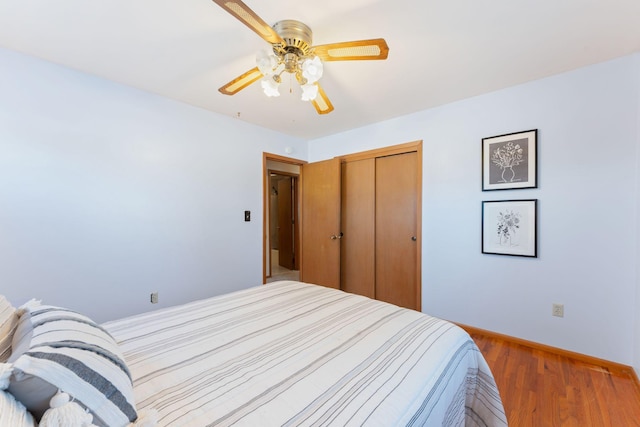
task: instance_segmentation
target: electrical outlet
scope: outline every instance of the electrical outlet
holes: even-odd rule
[[[552,306],[552,315],[558,317],[564,317],[564,305],[562,304],[558,304],[554,303]]]
[[[150,302],[154,304],[158,303],[158,292],[152,292],[150,296]]]

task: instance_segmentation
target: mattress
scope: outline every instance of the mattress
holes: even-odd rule
[[[292,281],[282,281],[102,324],[119,343],[132,375],[137,409],[158,411],[159,426],[441,426],[507,426],[502,403],[491,372],[474,342],[465,331],[451,323],[422,313],[333,289]]]

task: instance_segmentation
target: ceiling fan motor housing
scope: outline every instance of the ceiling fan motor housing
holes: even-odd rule
[[[300,57],[302,57],[310,55],[312,46],[312,30],[305,24],[296,20],[282,20],[274,24],[272,28],[284,39],[286,46],[279,47],[274,45],[274,53],[281,54],[283,49],[287,53],[293,53]]]

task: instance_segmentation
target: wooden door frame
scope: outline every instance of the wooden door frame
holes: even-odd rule
[[[271,161],[300,166],[309,162],[302,160],[265,152],[263,152],[263,269],[262,273],[263,279],[263,284],[267,283],[267,259],[271,260],[267,255],[267,251],[270,250],[267,246],[269,236],[268,211],[270,204],[269,169],[266,162]],[[299,204],[301,193],[299,182],[296,189],[296,197],[297,201],[295,209],[295,214],[298,219],[295,224],[296,246],[295,252],[297,256],[296,265],[299,265],[299,259],[301,255],[299,251],[300,243],[300,223],[298,214]],[[285,175],[290,175],[285,172],[281,171],[276,172]]]

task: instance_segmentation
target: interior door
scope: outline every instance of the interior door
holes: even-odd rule
[[[278,196],[278,222],[279,246],[278,250],[279,260],[279,265],[290,270],[295,270],[294,260],[293,207],[292,177],[288,176],[278,180],[277,186]]]
[[[317,284],[338,289],[340,288],[340,204],[341,196],[340,163],[338,158],[319,162],[306,164],[302,166],[301,180],[302,184],[301,241],[301,281]]]
[[[419,310],[421,304],[418,279],[417,258],[419,241],[417,215],[418,171],[417,152],[381,157],[376,159],[376,268],[376,299],[413,309]]]

